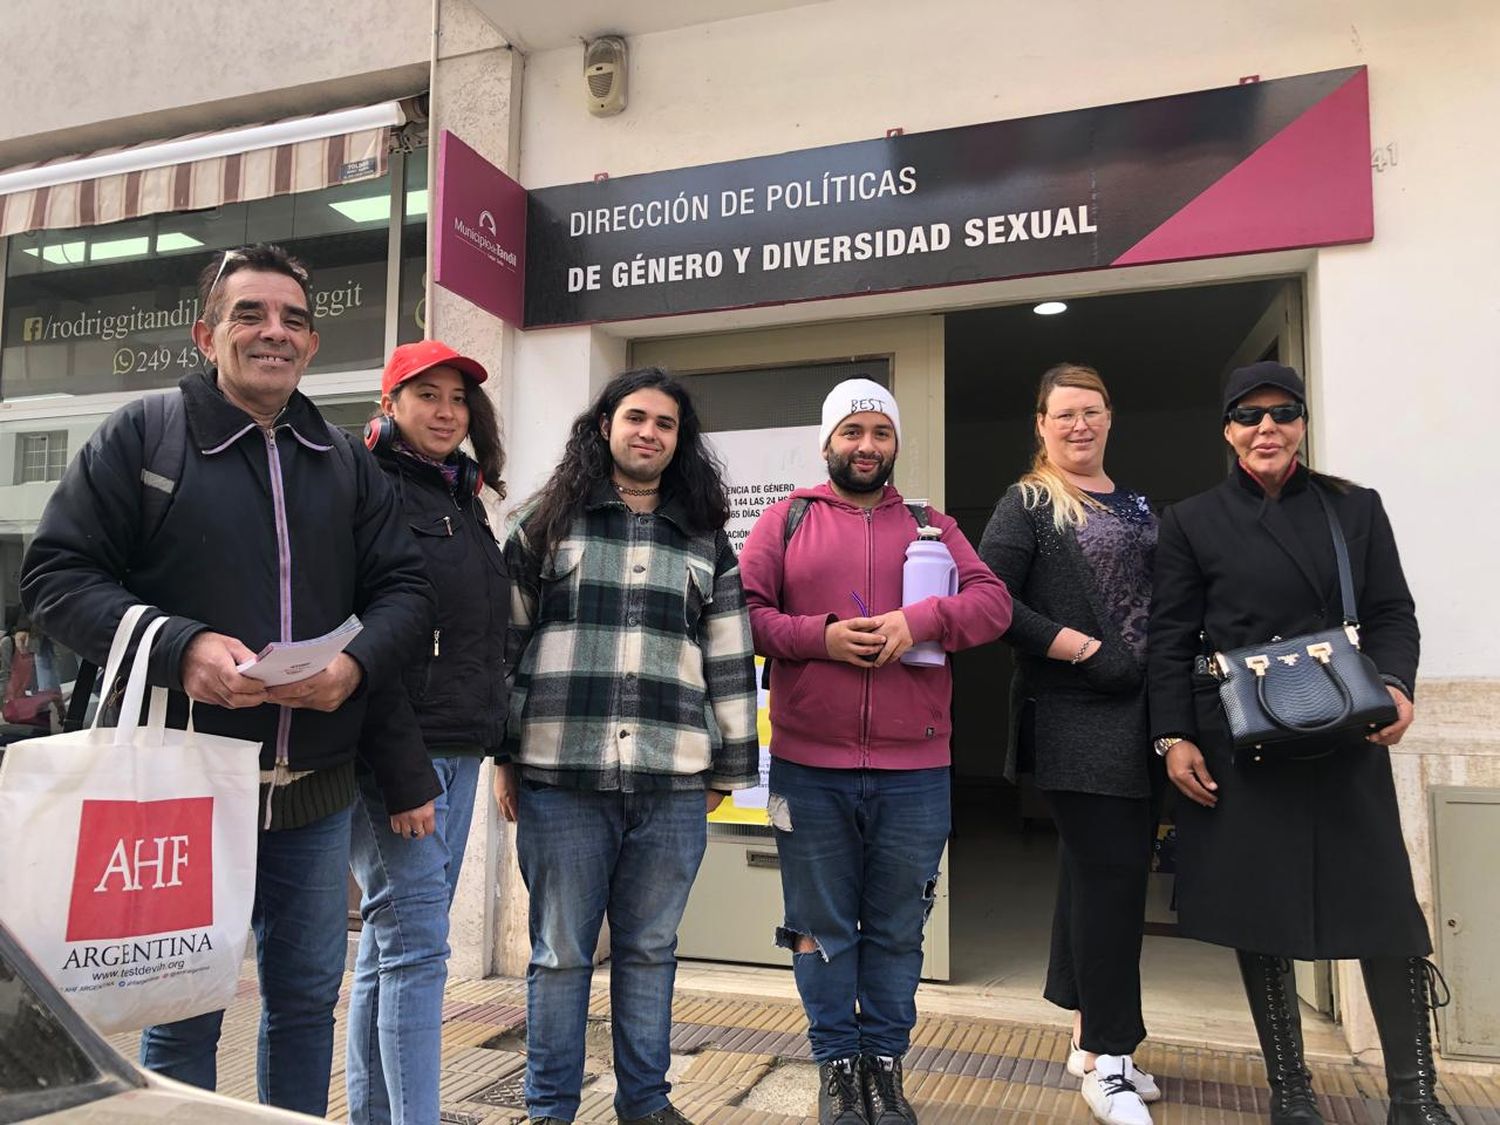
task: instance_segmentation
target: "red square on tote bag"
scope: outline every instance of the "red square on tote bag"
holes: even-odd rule
[[[213,924],[213,797],[197,797],[157,801],[85,800],[83,804],[66,934],[66,941],[122,938],[195,928]]]

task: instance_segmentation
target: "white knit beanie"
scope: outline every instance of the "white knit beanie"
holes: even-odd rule
[[[898,447],[901,439],[901,427],[899,410],[893,394],[886,388],[866,378],[853,378],[839,383],[830,391],[823,404],[820,431],[820,451],[826,448],[834,431],[843,420],[856,413],[874,412],[886,415],[895,431]]]

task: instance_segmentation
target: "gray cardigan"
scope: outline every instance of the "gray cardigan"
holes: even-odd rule
[[[998,502],[978,546],[981,559],[1005,582],[1013,597],[1013,621],[1004,638],[1017,651],[1017,670],[1011,686],[1011,726],[1005,770],[1014,781],[1023,729],[1034,747],[1038,788],[1137,798],[1150,796],[1152,762],[1142,664],[1122,638],[1101,597],[1094,575],[1072,530],[1056,531],[1050,502],[1027,510],[1018,485],[1012,485]],[[1100,639],[1102,648],[1080,665],[1047,658],[1046,651],[1065,625]]]

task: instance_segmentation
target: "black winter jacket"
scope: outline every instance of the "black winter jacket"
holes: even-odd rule
[[[1194,659],[1205,649],[1229,649],[1337,626],[1343,617],[1332,539],[1307,468],[1299,466],[1274,500],[1238,466],[1224,483],[1168,508],[1160,527],[1148,648],[1149,707],[1152,733],[1194,739],[1218,788],[1218,806],[1208,810],[1186,799],[1176,801],[1178,919],[1183,936],[1261,953],[1308,960],[1425,955],[1431,948],[1426,924],[1415,896],[1388,750],[1355,734],[1320,758],[1247,761],[1235,755],[1214,679],[1197,671]],[[1368,488],[1323,486],[1348,545],[1362,649],[1380,671],[1412,690],[1419,664],[1419,630],[1392,529],[1378,495]]]
[[[334,713],[266,706],[233,710],[200,704],[193,712],[198,730],[261,742],[261,768],[270,771],[282,749],[292,770],[326,769],[353,759],[371,688],[394,681],[404,657],[430,635],[434,597],[389,483],[361,444],[330,428],[309,399],[295,392],[271,433],[220,395],[213,373],[195,373],[181,379],[188,437],[182,472],[161,525],[143,542],[144,409],[139,399],[111,414],[76,457],[47,505],[22,565],[21,592],[26,609],[41,628],[95,663],[102,664],[125,608],[142,600],[171,614],[152,653],[150,682],[181,691],[181,660],[191,638],[209,629],[235,637],[256,652],[270,641],[317,637],[357,612],[365,628],[346,649],[366,673],[362,688]],[[428,787],[436,782],[420,753],[415,764],[390,763],[383,785]],[[433,795],[413,793],[412,808]]]
[[[456,499],[439,470],[400,453],[382,451],[377,458],[397,493],[406,528],[420,548],[438,604],[434,627],[403,670],[402,678],[426,747],[434,757],[458,749],[496,753],[503,743],[508,705],[504,651],[509,618],[510,586],[501,549],[494,536],[482,502],[476,495]]]

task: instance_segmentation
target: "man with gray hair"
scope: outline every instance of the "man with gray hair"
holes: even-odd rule
[[[429,632],[434,598],[390,486],[362,445],[328,423],[297,387],[318,347],[307,270],[278,246],[258,244],[218,255],[200,277],[201,318],[191,332],[208,369],[183,377],[177,390],[136,400],[112,414],[77,455],[49,502],[23,562],[20,592],[33,620],[72,649],[101,665],[125,610],[144,601],[169,617],[151,653],[150,681],[173,690],[168,721],[181,726],[191,698],[196,729],[260,743],[263,809],[252,916],[263,1004],[257,1089],[262,1102],[319,1116],[326,1112],[336,1002],[346,955],[348,858],[356,749],[369,695],[379,692]],[[222,1011],[145,1029],[140,1050],[144,1066],[199,1087],[214,1089]],[[307,639],[328,632],[356,612],[364,628],[324,670],[299,682],[270,688],[237,670],[269,642]],[[371,760],[393,812],[410,810],[417,825],[430,822],[438,783],[419,740]]]

